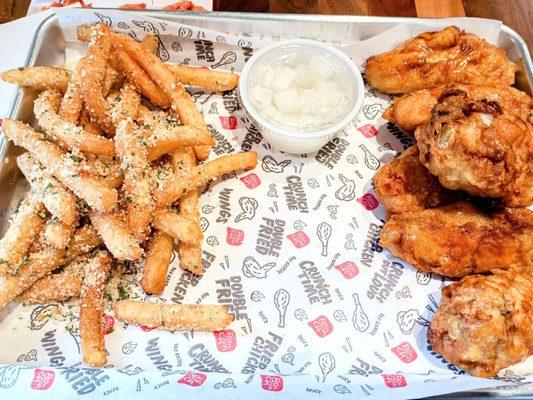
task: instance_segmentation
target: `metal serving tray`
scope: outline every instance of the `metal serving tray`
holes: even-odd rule
[[[347,39],[362,40],[377,34],[399,23],[423,23],[430,20],[415,18],[305,15],[243,13],[206,13],[155,11],[139,11],[154,17],[224,32],[257,36],[270,36],[275,35],[283,39],[310,37],[333,42],[342,42]],[[6,231],[8,218],[20,199],[20,194],[26,191],[27,184],[16,166],[15,158],[21,152],[1,135],[0,140],[0,216],[0,235]],[[35,34],[24,66],[33,66],[56,65],[64,62],[66,43],[56,15],[51,15],[40,24]],[[520,66],[517,87],[531,94],[533,90],[533,64],[526,43],[517,33],[503,24],[497,45],[505,50],[509,58]],[[496,398],[533,399],[533,387],[513,388],[511,384],[508,388],[490,389],[458,393],[435,397],[432,399],[477,399]],[[9,117],[34,124],[33,102],[37,94],[34,90],[20,88],[16,93],[10,109]]]

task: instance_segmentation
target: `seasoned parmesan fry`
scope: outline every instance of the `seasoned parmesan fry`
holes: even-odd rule
[[[128,82],[124,84],[119,93],[118,99],[115,99],[116,102],[111,112],[112,123],[117,127],[121,121],[128,119],[137,119],[141,98],[140,94],[136,90],[134,85]]]
[[[142,94],[155,105],[165,109],[170,108],[170,100],[166,94],[152,80],[146,73],[133,59],[126,51],[115,47],[115,51],[116,57],[121,67],[123,72]]]
[[[95,29],[95,25],[91,24],[80,24],[82,25],[78,25],[76,31],[78,40],[82,41],[83,42],[90,42],[92,39],[93,33],[93,29]]]
[[[44,233],[45,242],[50,245],[54,247],[59,249],[67,247],[71,237],[75,229],[75,225],[69,225],[57,220],[51,219],[46,225]]]
[[[183,242],[190,243],[195,243],[202,239],[202,234],[199,225],[192,221],[172,211],[164,210],[156,210],[153,219],[152,224],[154,228],[163,232]]]
[[[154,295],[161,295],[165,286],[167,274],[173,251],[173,238],[165,233],[159,231],[155,231],[151,240],[148,246],[148,250],[142,272],[141,286],[146,293]]]
[[[71,298],[79,297],[84,275],[83,265],[88,261],[83,257],[72,262],[59,272],[48,275],[40,279],[36,282],[27,290],[18,296],[17,300],[25,304],[57,302],[67,301]]]
[[[59,115],[65,120],[74,124],[78,123],[83,106],[83,99],[81,94],[80,81],[80,69],[79,64],[73,74],[66,91],[62,99],[59,111]]]
[[[167,95],[170,98],[172,110],[178,115],[183,124],[193,126],[209,134],[204,119],[189,95],[183,86],[166,64],[155,55],[143,48],[141,44],[131,39],[124,36],[112,33],[113,41],[117,48],[125,50],[146,72],[150,77]],[[198,158],[202,160],[209,156],[210,147],[205,146],[195,148],[195,152]]]
[[[187,304],[165,304],[142,301],[123,300],[115,303],[115,316],[119,319],[129,323],[173,331],[178,330],[217,331],[227,328],[234,318],[227,311],[226,307],[219,305]]]
[[[106,358],[104,336],[102,324],[103,304],[103,293],[105,288],[105,284],[108,278],[111,265],[111,259],[106,251],[101,251],[84,265],[84,277],[80,295],[80,320],[79,325],[81,350],[83,361],[88,365],[96,367],[102,367],[106,362]]]
[[[190,173],[173,180],[167,184],[157,189],[154,195],[156,202],[160,207],[169,205],[182,197],[187,193],[204,185],[209,181],[224,174],[240,169],[253,169],[257,164],[257,152],[244,152],[224,156],[197,166],[191,169]]]
[[[60,150],[58,146],[51,142],[45,141],[43,135],[35,131],[27,125],[17,121],[9,119],[4,119],[2,127],[4,134],[16,144],[25,148],[31,153],[35,160],[39,161],[46,169],[47,171],[58,179],[78,196],[86,201],[90,206],[96,210],[109,210],[116,204],[118,196],[116,190],[109,188],[96,179],[86,176],[79,176],[79,167],[75,164],[75,160]]]
[[[191,126],[177,126],[165,129],[159,129],[155,128],[152,135],[148,140],[148,159],[151,161],[156,159],[165,154],[170,153],[178,149],[185,147],[204,145],[210,145],[214,144],[214,141],[210,135],[206,135],[204,131],[198,129]]]
[[[239,80],[239,76],[235,74],[227,72],[210,70],[204,68],[187,66],[185,65],[176,65],[168,64],[171,70],[184,85],[196,86],[219,92],[236,89]]]
[[[75,225],[79,218],[76,204],[77,200],[75,196],[60,182],[46,171],[41,164],[34,159],[29,153],[25,153],[17,157],[17,164],[35,192],[39,193],[42,201],[49,212],[67,225]]]
[[[119,260],[127,260],[134,261],[141,257],[142,253],[142,250],[129,230],[123,222],[119,215],[113,212],[97,212],[90,215],[91,221],[101,237],[105,245],[115,258]]]
[[[55,67],[28,67],[26,68],[20,68],[6,71],[0,74],[0,78],[7,82],[17,84],[24,87],[29,87],[41,90],[47,89],[58,90],[63,93],[67,90],[68,84],[71,78],[71,71],[63,68]]]
[[[94,44],[89,48],[86,56],[79,61],[80,65],[81,89],[83,98],[93,122],[97,123],[104,131],[110,134],[114,134],[114,127],[111,122],[109,112],[109,106],[104,97],[103,89],[107,62],[111,48],[111,44],[109,35],[105,34],[98,38]]]
[[[201,274],[202,270],[201,250],[202,242],[201,237],[198,241],[189,243],[183,242],[178,242],[178,250],[181,268],[189,271],[197,275]],[[179,200],[179,215],[183,217],[187,218],[200,227],[200,214],[198,210],[198,190],[192,190]],[[190,172],[190,169],[196,165],[196,159],[192,149],[185,149],[182,151],[177,151],[172,154],[171,159],[174,170],[177,175],[183,175]]]
[[[102,93],[105,97],[113,88],[121,86],[124,80],[124,75],[116,69],[110,64],[107,64],[104,76],[104,80],[102,89]],[[110,56],[108,60],[109,62],[115,58]],[[115,64],[119,67],[118,63],[116,61]]]
[[[18,270],[17,275],[6,275],[0,276],[0,309],[4,307],[13,299],[31,286],[38,280],[57,268],[71,261],[80,255],[86,253],[101,243],[101,241],[93,227],[90,225],[85,225],[76,232],[72,238],[67,250],[52,248],[54,247],[45,245],[37,252],[30,254],[27,262]]]
[[[147,151],[143,132],[137,128],[132,120],[128,119],[121,122],[117,128],[115,140],[118,154],[121,160],[122,166],[124,170],[124,188],[127,204],[127,223],[133,235],[139,242],[143,242],[148,237],[150,229],[150,221],[152,216],[153,206],[153,202],[151,186],[151,172],[152,170],[147,158]]]
[[[35,192],[30,191],[22,201],[9,226],[4,236],[0,241],[0,273],[15,273],[17,269],[21,267],[25,260],[24,258],[31,244],[43,228],[44,224],[44,207]]]
[[[81,128],[59,116],[56,111],[61,100],[61,96],[59,92],[55,91],[43,91],[34,102],[34,112],[39,124],[47,134],[59,140],[59,142],[69,149],[78,149],[84,152],[93,154],[110,155],[115,155],[115,147],[113,141],[104,137],[87,133]]]
[[[149,34],[145,36],[141,42],[141,45],[148,51],[155,54],[157,50],[159,45],[159,41],[157,37],[153,35]]]
[[[111,188],[118,188],[122,184],[124,177],[119,164],[113,160],[106,160],[104,155],[94,158],[89,158],[85,160],[79,174],[93,177],[100,181],[104,185]]]

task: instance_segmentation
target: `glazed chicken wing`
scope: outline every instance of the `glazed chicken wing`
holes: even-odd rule
[[[372,87],[382,92],[390,94],[401,94],[448,83],[458,83],[488,85],[513,85],[517,66],[509,60],[503,50],[488,43],[474,34],[468,34],[454,26],[450,26],[441,31],[423,33],[392,51],[370,57],[366,63],[366,79]]]
[[[443,288],[441,304],[433,318],[428,331],[428,338],[435,351],[443,356],[446,360],[459,366],[473,375],[481,377],[493,377],[503,368],[522,361],[528,356],[533,354],[533,277],[524,273],[500,272],[489,276],[476,275],[465,277],[460,281]]]
[[[533,122],[524,120],[502,108],[498,102],[472,99],[462,89],[443,93],[438,103],[432,110],[430,122],[417,128],[415,134],[420,152],[420,160],[440,181],[443,186],[452,190],[463,190],[475,196],[501,199],[509,206],[528,206],[533,200]]]
[[[476,273],[484,273],[496,268],[504,270],[510,269],[533,274],[533,212],[526,209],[515,209],[507,208],[501,211],[485,214],[470,203],[462,201],[446,206],[425,210],[392,215],[382,230],[380,244],[396,256],[410,263],[416,268],[425,272],[431,272],[450,277],[461,277]]]
[[[457,194],[444,188],[439,182],[437,177],[431,174],[428,170],[419,160],[419,151],[416,146],[412,146],[398,157],[392,160],[381,168],[374,177],[375,191],[380,200],[390,213],[399,213],[411,211],[418,211],[443,205],[450,203],[458,198]]]
[[[431,117],[431,111],[438,102],[439,98],[446,93],[461,91],[465,92],[469,98],[475,101],[496,102],[502,110],[513,114],[526,121],[533,122],[533,99],[525,93],[510,86],[490,86],[455,84],[447,84],[406,94],[393,100],[393,104],[384,112],[383,117],[391,122],[395,123],[403,129],[409,131],[413,131],[419,126],[428,123]]]

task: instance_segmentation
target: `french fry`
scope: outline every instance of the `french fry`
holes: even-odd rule
[[[88,50],[87,55],[79,61],[80,65],[81,89],[83,98],[93,122],[97,123],[104,131],[110,134],[114,134],[114,127],[110,120],[109,111],[109,106],[104,97],[103,90],[107,62],[111,49],[111,44],[109,34],[102,34]]]
[[[257,152],[243,152],[234,154],[223,156],[214,160],[201,164],[191,169],[190,173],[173,180],[164,186],[157,188],[154,195],[157,205],[160,207],[168,206],[185,195],[189,191],[197,189],[204,185],[209,181],[224,174],[240,169],[253,169],[257,164]]]
[[[80,319],[79,324],[81,351],[83,360],[87,365],[98,367],[103,366],[106,362],[106,358],[104,336],[102,324],[103,304],[103,293],[105,288],[105,284],[108,278],[111,264],[111,259],[106,251],[101,251],[87,262],[84,267],[84,277],[81,289],[80,298]]]
[[[115,258],[119,260],[127,260],[134,261],[140,258],[142,254],[142,250],[129,230],[123,222],[120,216],[113,212],[99,212],[97,213],[92,213],[90,216],[91,221],[101,237],[105,245]]]
[[[6,306],[10,301],[33,285],[38,280],[57,268],[68,263],[80,255],[86,253],[101,243],[101,241],[93,227],[90,225],[86,225],[76,231],[67,249],[57,249],[51,246],[44,245],[38,252],[30,254],[27,262],[17,271],[17,275],[0,275],[0,309]]]
[[[136,127],[132,119],[122,121],[118,126],[115,138],[117,151],[124,169],[124,188],[127,204],[127,214],[126,219],[130,230],[137,241],[142,242],[148,237],[150,229],[150,221],[152,216],[153,206],[153,202],[151,186],[151,172],[152,170],[147,158],[147,150],[144,141],[144,136],[142,131]]]
[[[171,70],[184,85],[196,86],[219,92],[231,90],[235,89],[238,85],[239,75],[227,72],[210,70],[204,68],[187,66],[185,65],[178,65],[168,64]]]
[[[165,286],[167,274],[173,251],[173,238],[165,233],[159,231],[155,231],[151,240],[148,246],[148,250],[142,272],[141,286],[146,293],[154,295],[161,295]]]
[[[68,299],[79,297],[84,275],[83,265],[87,260],[83,257],[76,260],[66,266],[58,273],[51,274],[47,275],[35,282],[32,286],[17,297],[17,301],[25,304],[57,302],[67,301]]]
[[[204,119],[189,95],[181,83],[165,63],[156,56],[147,50],[139,43],[131,39],[124,36],[112,33],[113,41],[115,48],[124,49],[146,72],[150,77],[166,94],[170,98],[172,110],[177,114],[184,125],[191,125],[209,134]],[[202,160],[209,156],[210,146],[200,146],[195,148],[195,152],[198,158]]]
[[[137,117],[141,99],[140,94],[136,90],[134,85],[130,83],[125,83],[119,93],[117,98],[115,98],[111,106],[111,119],[116,128],[117,128],[121,121],[128,119],[136,119]]]
[[[75,225],[69,225],[57,220],[52,219],[48,221],[45,227],[44,236],[45,242],[50,245],[54,247],[59,249],[67,247],[71,237],[75,229]]]
[[[44,136],[34,130],[26,124],[8,118],[3,121],[2,129],[5,135],[16,144],[27,149],[37,161],[41,163],[49,173],[53,175],[78,196],[86,201],[93,209],[102,211],[111,209],[116,203],[118,196],[116,190],[109,188],[96,179],[88,176],[80,176],[78,167],[75,160],[60,150],[58,146],[51,142],[44,140]]]
[[[39,193],[42,201],[49,212],[67,225],[74,226],[77,222],[79,217],[76,204],[77,200],[75,196],[60,182],[46,171],[39,162],[37,162],[29,153],[25,153],[17,157],[17,164],[35,192]]]
[[[102,90],[102,93],[105,97],[114,87],[120,87],[124,81],[125,78],[124,75],[112,66],[110,60],[114,59],[117,67],[119,67],[118,61],[117,63],[115,58],[110,56],[108,60],[110,62],[106,66]]]
[[[157,37],[153,35],[149,34],[147,34],[143,39],[140,44],[148,51],[155,54],[157,50],[159,45],[159,41]]]
[[[47,134],[55,138],[68,149],[78,149],[84,152],[93,154],[110,155],[115,155],[115,147],[113,141],[101,136],[86,133],[83,129],[68,121],[59,116],[56,111],[61,100],[61,96],[59,92],[55,91],[43,91],[34,102],[34,112],[39,124]]]
[[[0,74],[0,78],[4,81],[26,87],[42,90],[48,89],[55,90],[65,93],[72,75],[71,71],[58,67],[25,67],[6,71]]]
[[[195,243],[202,239],[202,234],[199,225],[192,221],[172,211],[160,209],[155,211],[152,223],[154,228],[167,234],[185,243]]]
[[[133,59],[126,51],[115,47],[115,54],[123,72],[127,77],[147,99],[151,101],[155,105],[164,109],[170,108],[170,100],[166,94],[152,80],[147,74]]]
[[[80,69],[78,63],[76,70],[73,74],[61,102],[59,114],[62,118],[71,123],[76,124],[78,123],[83,106],[83,99],[81,94],[80,81]]]
[[[79,125],[81,125],[84,129],[84,131],[88,134],[96,135],[98,136],[103,134],[103,132],[100,128],[96,123],[90,121],[90,117],[88,112],[86,108],[83,108],[80,115],[79,120]]]
[[[24,258],[31,244],[42,229],[44,225],[44,207],[35,192],[30,191],[22,201],[9,226],[4,236],[0,241],[0,273],[15,273],[17,269],[21,267],[26,259]]]
[[[106,160],[107,157],[103,156],[99,156],[94,158],[87,158],[84,162],[80,172],[81,175],[89,176],[98,180],[101,184],[111,188],[119,188],[123,181],[124,177],[120,165],[113,160]]]
[[[79,40],[83,42],[90,42],[93,38],[93,29],[95,29],[95,25],[93,24],[80,24],[82,25],[78,25],[76,31],[78,40]]]
[[[145,326],[174,331],[179,330],[214,331],[226,329],[233,320],[233,318],[227,311],[226,307],[219,305],[187,304],[188,305],[176,304],[165,304],[141,301],[125,300],[115,302],[115,315],[118,319],[132,324]]]
[[[181,268],[189,271],[197,275],[201,274],[202,270],[201,248],[202,244],[202,239],[197,241],[188,243],[179,241],[178,246],[178,250]],[[200,227],[200,215],[198,209],[198,190],[192,190],[179,200],[179,215],[188,219]],[[190,172],[190,169],[196,165],[196,158],[193,150],[189,148],[181,151],[177,151],[172,154],[171,159],[174,170],[179,176]]]
[[[152,161],[160,157],[165,154],[171,153],[176,150],[185,147],[207,145],[209,146],[215,142],[210,135],[206,135],[205,132],[194,127],[190,126],[177,126],[166,129],[160,129],[154,128],[152,136],[149,137],[147,142],[148,160]]]

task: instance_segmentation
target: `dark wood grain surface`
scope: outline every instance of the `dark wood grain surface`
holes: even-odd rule
[[[355,15],[365,15],[419,17],[431,17],[464,16],[497,19],[502,21],[520,34],[528,44],[531,52],[533,41],[533,0],[214,0],[214,10],[221,11],[297,13]],[[0,0],[0,23],[25,16],[30,0]]]

